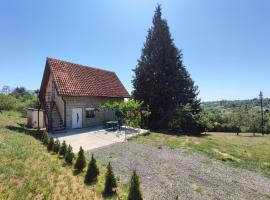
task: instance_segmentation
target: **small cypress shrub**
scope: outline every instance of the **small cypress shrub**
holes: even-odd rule
[[[60,149],[59,154],[64,157],[65,157],[65,156],[67,152],[67,146],[65,141],[63,141]]]
[[[56,139],[54,142],[53,151],[56,153],[58,153],[60,149],[60,143],[59,139]]]
[[[116,194],[117,183],[116,180],[114,173],[112,169],[112,167],[110,163],[110,161],[107,166],[107,170],[105,178],[105,187],[103,192],[104,194],[104,196],[111,196],[115,194]]]
[[[74,156],[74,154],[72,150],[72,147],[69,145],[67,149],[66,155],[65,156],[65,160],[67,164],[72,165],[73,160]]]
[[[76,171],[81,172],[86,166],[86,160],[84,154],[84,150],[82,148],[81,146],[78,154],[78,158],[77,159],[74,168],[75,166],[75,170],[78,170]]]
[[[42,136],[42,141],[44,145],[48,145],[49,141],[49,136],[47,131],[43,131]]]
[[[52,137],[50,137],[49,142],[47,147],[48,151],[52,151],[54,146],[54,138]]]
[[[140,189],[140,186],[139,177],[134,169],[132,176],[131,175],[130,185],[128,197],[128,200],[141,200],[143,199],[142,196]]]
[[[87,171],[84,182],[87,184],[90,184],[96,181],[97,179],[98,174],[99,176],[99,170],[96,163],[96,159],[95,159],[93,154],[92,153],[91,161],[89,162]]]

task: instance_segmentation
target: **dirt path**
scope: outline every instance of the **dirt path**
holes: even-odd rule
[[[212,160],[201,154],[193,154],[187,153],[180,149],[171,149],[166,147],[158,148],[149,145],[132,142],[120,143],[109,146],[93,151],[99,161],[106,163],[111,160],[116,175],[119,176],[121,182],[129,181],[129,177],[133,169],[136,169],[141,179],[141,185],[143,193],[145,199],[178,199],[206,199],[270,199],[270,179],[264,177],[259,174],[245,170],[232,168],[225,165],[218,161]],[[89,157],[92,152],[88,152]]]

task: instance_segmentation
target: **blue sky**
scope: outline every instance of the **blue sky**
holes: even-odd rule
[[[131,82],[133,74],[132,70],[136,65],[148,30],[152,23],[152,19],[157,2],[161,3],[163,10],[163,17],[167,19],[176,46],[181,49],[184,55],[184,62],[194,81],[199,86],[200,96],[203,101],[226,99],[243,99],[257,97],[261,89],[266,97],[270,97],[270,0],[225,0],[221,1],[211,0],[146,0],[99,0],[95,1],[85,0],[48,0],[44,1],[38,0],[0,0],[0,88],[4,85],[17,86],[24,86],[29,89],[35,89],[39,88],[44,68],[46,57],[53,57],[81,64],[98,67],[115,71],[128,90],[132,90]]]

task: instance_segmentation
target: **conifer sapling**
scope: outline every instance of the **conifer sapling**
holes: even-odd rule
[[[143,199],[142,196],[140,189],[140,185],[139,178],[135,170],[134,169],[132,176],[131,175],[130,185],[128,197],[128,200],[141,200]]]
[[[98,174],[99,176],[99,170],[96,163],[96,158],[95,160],[93,153],[92,155],[90,163],[89,161],[87,172],[85,178],[85,183],[88,184],[95,182],[97,179]]]
[[[43,144],[48,145],[49,141],[49,136],[47,131],[43,131],[42,140]]]
[[[63,141],[60,149],[59,154],[64,157],[65,157],[65,156],[67,152],[67,146],[65,141]]]
[[[59,139],[56,139],[54,143],[53,150],[55,153],[58,153],[60,149],[60,143]]]
[[[47,147],[48,151],[52,151],[54,146],[54,138],[52,137],[50,137],[49,142]]]
[[[75,166],[74,166],[77,171],[79,172],[83,170],[86,166],[86,161],[84,153],[84,151],[81,146],[78,154],[78,157],[76,161]]]
[[[72,147],[69,145],[67,149],[67,151],[65,156],[65,160],[67,164],[72,165],[74,156],[74,154],[72,150]]]
[[[105,183],[104,194],[106,196],[111,196],[115,194],[116,194],[117,184],[115,176],[111,166],[110,161],[107,166],[107,170],[105,179]]]

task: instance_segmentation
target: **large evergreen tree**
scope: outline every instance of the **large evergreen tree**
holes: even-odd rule
[[[192,112],[197,113],[200,109],[200,100],[197,99],[198,90],[182,62],[182,53],[176,47],[171,36],[166,20],[162,18],[161,7],[162,6],[158,5],[155,12],[153,20],[153,26],[149,29],[147,38],[143,48],[141,57],[138,61],[138,66],[134,69],[135,75],[133,81],[134,90],[133,94],[135,99],[144,102],[144,104],[150,106],[151,114],[149,121],[151,128],[166,128],[176,108],[181,107],[189,103],[192,108]]]

